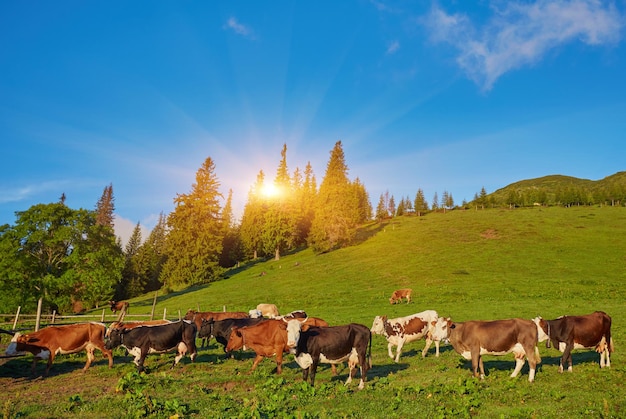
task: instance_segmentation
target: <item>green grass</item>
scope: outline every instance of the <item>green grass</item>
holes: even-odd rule
[[[187,359],[170,371],[173,355],[150,356],[145,363],[150,373],[138,377],[130,358],[118,349],[112,371],[100,356],[90,371],[83,375],[84,354],[57,357],[49,378],[29,379],[30,358],[6,361],[0,367],[0,384],[6,388],[0,397],[4,417],[170,417],[284,417],[347,418],[456,417],[621,417],[626,416],[626,365],[623,354],[626,284],[626,208],[579,207],[506,210],[459,211],[396,219],[383,225],[371,224],[361,232],[359,245],[318,256],[307,250],[286,256],[280,260],[255,264],[220,282],[159,297],[156,312],[159,317],[165,308],[170,319],[190,309],[247,311],[262,302],[273,302],[285,313],[300,308],[335,325],[356,322],[371,326],[374,315],[403,316],[431,308],[455,320],[548,317],[604,310],[613,317],[613,334],[616,346],[611,369],[599,370],[597,353],[586,351],[574,352],[574,373],[557,373],[559,351],[539,346],[543,361],[533,384],[528,383],[528,366],[517,379],[509,378],[514,366],[513,355],[485,357],[486,380],[472,379],[468,364],[448,346],[442,346],[442,356],[435,358],[433,348],[425,359],[420,358],[424,341],[408,344],[398,365],[388,358],[385,338],[373,335],[373,365],[365,391],[343,386],[347,371],[333,378],[325,365],[318,372],[315,389],[305,384],[292,356],[287,356],[281,377],[274,374],[275,362],[265,359],[254,374],[247,375],[253,359],[250,353],[239,354],[237,359],[227,359],[215,343],[201,351],[194,365]],[[390,306],[388,299],[394,289],[406,287],[414,288],[413,303]],[[130,314],[150,313],[153,295],[131,301]]]

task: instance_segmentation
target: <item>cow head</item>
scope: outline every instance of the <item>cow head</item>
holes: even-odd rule
[[[387,316],[376,316],[374,319],[373,324],[370,330],[372,333],[380,335],[384,333],[385,327],[384,325],[387,320]]]
[[[253,310],[249,310],[249,317],[252,318],[258,318],[262,317],[262,313],[260,310],[256,309],[251,309]]]
[[[290,348],[295,348],[297,345],[300,337],[301,327],[302,325],[298,319],[297,319],[287,321],[287,346]]]
[[[108,336],[105,343],[105,348],[110,350],[116,348],[122,344],[123,334],[127,332],[127,331],[131,329],[109,328],[106,333]]]
[[[189,309],[185,315],[183,319],[193,321],[195,316],[197,312],[196,310]]]
[[[547,321],[543,319],[539,316],[538,316],[531,320],[537,325],[538,335],[537,334],[538,342],[542,342],[547,340],[546,345],[547,348],[550,348],[549,325]]]
[[[227,344],[225,348],[225,352],[230,352],[234,350],[245,349],[244,344],[243,332],[237,327],[233,327]]]
[[[198,332],[198,336],[199,338],[203,338],[212,336],[213,332],[213,326],[215,322],[214,319],[208,319],[210,320],[202,319],[201,325],[199,330]]]
[[[27,334],[23,335],[18,332],[13,337],[5,352],[6,355],[11,356],[23,355],[28,352],[33,353],[37,358],[47,359],[51,352],[44,347],[37,344],[40,343],[40,339]]]
[[[448,341],[449,339],[450,330],[454,328],[455,324],[451,322],[451,318],[439,317],[436,321],[432,321],[430,325],[430,329],[429,333],[432,340],[435,341]]]

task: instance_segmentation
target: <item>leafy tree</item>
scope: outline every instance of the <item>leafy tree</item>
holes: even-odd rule
[[[116,289],[115,296],[115,300],[138,296],[144,292],[145,284],[145,277],[142,271],[142,267],[139,261],[138,254],[142,244],[141,224],[138,221],[124,250],[125,258],[125,263],[121,281]]]
[[[113,295],[114,285],[120,280],[123,263],[123,255],[116,243],[115,236],[108,226],[97,225],[95,213],[84,209],[74,210],[68,207],[62,202],[47,204],[37,204],[25,211],[16,212],[17,219],[14,227],[6,226],[2,231],[2,257],[0,265],[4,282],[2,288],[11,290],[19,296],[20,305],[27,309],[34,309],[39,298],[48,309],[70,310],[73,301],[81,301],[90,306],[109,299]]]
[[[219,265],[219,258],[222,252],[224,232],[219,199],[223,197],[219,192],[219,182],[214,172],[215,168],[213,161],[209,156],[196,173],[196,181],[192,186],[191,192],[187,194],[178,194],[174,201],[175,205],[174,211],[168,215],[167,223],[169,230],[166,240],[166,249],[167,259],[161,273],[161,280],[171,289],[183,286],[206,283],[216,280],[222,271]]]
[[[348,245],[356,233],[356,223],[354,219],[354,210],[353,206],[357,204],[354,199],[354,195],[350,193],[352,187],[347,175],[348,170],[345,159],[341,141],[338,141],[333,149],[329,160],[324,178],[321,183],[316,205],[315,217],[312,224],[309,239],[309,243],[313,250],[318,253],[325,252]]]

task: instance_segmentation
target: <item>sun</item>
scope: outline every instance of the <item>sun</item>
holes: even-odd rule
[[[261,193],[264,197],[269,198],[274,198],[280,195],[280,188],[278,188],[273,182],[271,183],[264,183],[263,187],[261,189]]]

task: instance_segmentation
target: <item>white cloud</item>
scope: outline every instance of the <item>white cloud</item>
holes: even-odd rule
[[[399,41],[395,40],[388,45],[386,52],[387,55],[389,55],[393,54],[399,50],[400,46],[400,45]]]
[[[243,36],[247,38],[253,39],[255,38],[253,30],[249,27],[241,23],[234,17],[230,17],[224,26],[225,28],[233,31],[237,34]]]
[[[114,228],[115,234],[121,239],[122,245],[123,250],[133,233],[137,223],[121,217],[115,213],[114,218]],[[140,224],[142,242],[147,239],[150,232],[144,225]]]
[[[485,90],[490,90],[498,78],[507,72],[538,62],[550,50],[564,44],[578,40],[589,45],[599,45],[619,42],[624,22],[623,17],[612,3],[595,0],[538,0],[530,3],[502,2],[503,8],[493,8],[495,13],[480,30],[476,30],[469,18],[462,14],[449,14],[435,6],[426,21],[434,41],[450,43],[460,51],[456,61],[467,75]]]

